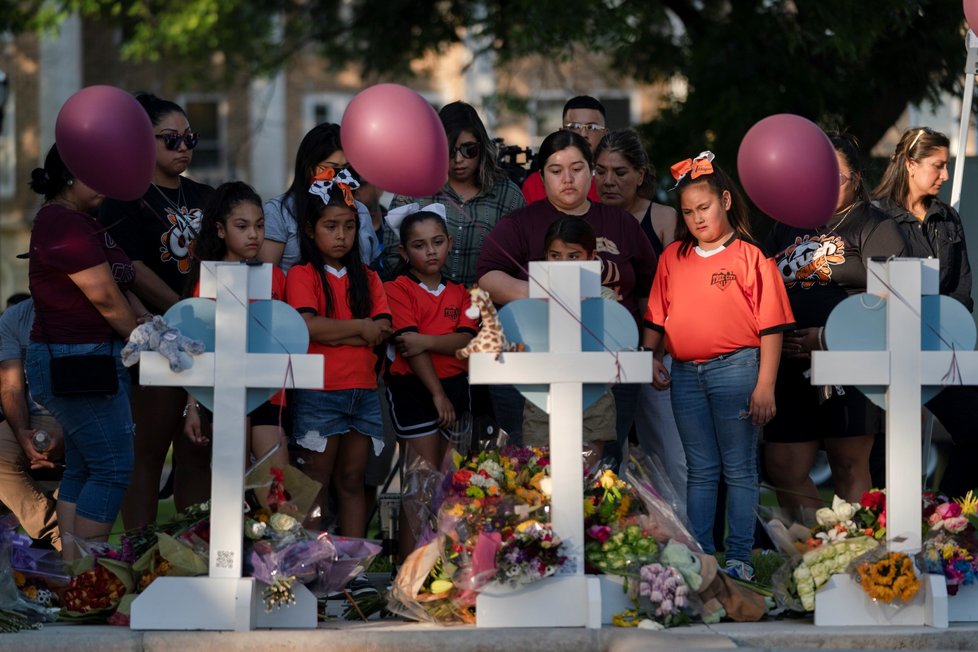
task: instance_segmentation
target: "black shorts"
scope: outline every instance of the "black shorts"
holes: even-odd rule
[[[393,427],[398,437],[408,439],[429,435],[439,432],[438,415],[429,391],[416,375],[395,375],[387,377],[387,395],[389,410]],[[470,410],[470,402],[469,387],[466,375],[462,374],[440,380],[442,385],[455,410],[457,418]]]
[[[266,401],[249,414],[250,422],[251,427],[260,426],[279,426],[280,422],[283,428],[289,423],[290,416],[283,406],[276,405],[270,401]]]
[[[778,374],[775,395],[777,411],[775,416],[764,428],[764,441],[779,443],[798,443],[828,439],[881,434],[884,428],[884,412],[853,386],[841,386],[843,394],[839,395],[839,388],[833,387],[831,398],[820,403],[820,388],[812,385],[803,373],[810,366],[808,361],[782,359]]]

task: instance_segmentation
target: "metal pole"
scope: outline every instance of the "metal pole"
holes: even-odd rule
[[[961,115],[951,194],[950,204],[957,210],[960,205],[961,188],[966,158],[967,140],[972,108],[975,81],[976,67],[978,63],[978,37],[969,29],[966,40],[967,48],[967,56],[965,68],[965,80],[961,110]]]

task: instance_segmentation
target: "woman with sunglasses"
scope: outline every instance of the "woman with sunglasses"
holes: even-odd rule
[[[156,165],[151,185],[140,200],[127,202],[107,199],[100,206],[99,220],[132,261],[135,271],[133,291],[153,313],[162,314],[183,295],[192,263],[192,244],[199,230],[203,208],[213,191],[211,187],[182,176],[189,166],[199,137],[192,131],[186,111],[177,104],[146,92],[135,97],[146,111],[153,126],[156,142]],[[208,499],[210,491],[209,450],[195,446],[181,435],[186,393],[178,387],[143,387],[134,382],[132,394],[133,417],[136,425],[134,473],[122,509],[125,527],[132,528],[156,522],[160,476],[169,445],[174,445],[174,501],[178,510]]]
[[[453,102],[443,107],[439,114],[449,142],[449,177],[442,189],[432,196],[414,198],[396,195],[391,204],[392,209],[415,201],[422,206],[441,202],[446,208],[446,223],[454,244],[442,272],[449,280],[468,286],[476,281],[476,262],[486,237],[502,216],[525,205],[523,197],[518,187],[508,179],[497,163],[497,147],[488,135],[485,126],[472,106],[463,102]],[[388,277],[399,261],[397,234],[385,225],[384,230],[384,271]]]
[[[895,220],[907,238],[909,256],[939,258],[939,293],[955,298],[973,312],[971,270],[961,218],[956,210],[938,197],[942,185],[948,179],[949,139],[942,133],[925,127],[906,129],[898,143],[881,180],[873,194],[876,203]],[[927,409],[939,420],[954,441],[954,447],[941,482],[941,491],[955,498],[978,486],[978,473],[973,461],[978,453],[978,435],[972,411],[978,400],[978,388],[971,386],[947,387],[926,404]]]
[[[796,512],[802,507],[815,508],[823,506],[817,489],[810,477],[820,445],[826,450],[836,495],[856,503],[871,486],[870,453],[877,435],[883,431],[883,412],[854,387],[815,387],[810,383],[811,351],[824,349],[824,325],[835,306],[849,296],[866,291],[868,259],[904,255],[906,244],[898,226],[870,203],[863,179],[858,145],[852,137],[831,133],[829,137],[836,151],[840,174],[836,212],[822,227],[804,230],[777,222],[769,235],[766,249],[778,265],[798,328],[784,334],[780,367],[774,390],[779,411],[764,429],[764,456],[767,475],[778,491],[779,505]]]

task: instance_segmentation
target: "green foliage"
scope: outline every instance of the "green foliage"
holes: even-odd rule
[[[493,51],[501,64],[535,53],[559,61],[571,61],[580,47],[609,56],[615,70],[645,81],[685,79],[686,93],[666,97],[659,120],[644,128],[655,161],[673,161],[711,146],[726,169],[734,170],[737,147],[745,131],[760,118],[782,111],[800,114],[830,127],[847,127],[868,147],[875,143],[909,104],[935,100],[942,91],[958,91],[964,60],[964,24],[960,3],[947,0],[736,0],[389,0],[383,3],[357,0],[0,0],[0,30],[50,29],[71,12],[122,28],[122,57],[132,61],[176,61],[213,73],[216,52],[226,71],[248,77],[275,70],[304,47],[322,53],[332,68],[358,63],[368,80],[408,78],[411,61],[463,41],[478,51]]]

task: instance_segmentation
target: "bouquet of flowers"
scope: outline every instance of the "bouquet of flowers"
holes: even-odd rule
[[[637,576],[640,568],[655,561],[658,550],[658,546],[648,531],[640,525],[639,516],[632,519],[610,525],[593,525],[586,529],[585,558],[588,564],[602,572],[610,574]]]
[[[925,540],[922,551],[916,558],[924,572],[944,575],[946,582],[948,595],[956,595],[960,586],[973,584],[978,578],[978,564],[973,554],[965,548],[960,546],[952,537],[944,537],[938,536]]]
[[[866,536],[838,540],[821,545],[805,553],[800,562],[792,568],[789,564],[784,567],[791,574],[780,573],[775,575],[775,597],[780,604],[801,611],[814,611],[816,590],[826,583],[831,575],[846,572],[849,566],[854,560],[870,550],[875,549],[879,544],[874,538]]]
[[[518,526],[512,537],[500,546],[496,556],[496,581],[513,586],[529,584],[554,574],[566,563],[567,557],[560,553],[561,540],[549,525],[544,525],[536,521],[526,521]]]
[[[689,618],[685,611],[689,604],[689,596],[690,590],[680,571],[672,567],[655,563],[643,566],[640,570],[639,593],[640,599],[648,599],[649,605],[644,611],[657,622],[666,627],[688,623]]]
[[[392,612],[414,619],[443,623],[474,622],[474,606],[477,595],[488,582],[495,580],[517,586],[538,580],[558,571],[566,561],[561,550],[562,543],[547,523],[540,519],[550,501],[549,455],[542,449],[507,447],[502,449],[478,451],[465,458],[456,453],[451,468],[445,473],[440,493],[435,502],[437,507],[437,532],[428,535],[402,566],[391,592],[388,607]]]
[[[908,602],[914,598],[920,586],[920,582],[912,558],[901,552],[889,552],[882,548],[866,553],[863,558],[853,564],[853,577],[873,600],[889,603],[896,601]]]

